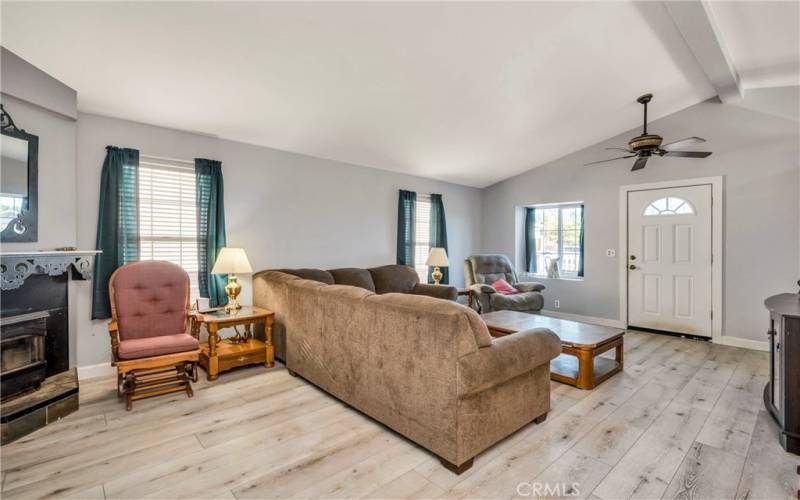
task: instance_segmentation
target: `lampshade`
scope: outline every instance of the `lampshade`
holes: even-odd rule
[[[448,267],[449,263],[445,249],[440,247],[431,248],[429,255],[426,262],[426,266]]]
[[[252,269],[245,252],[243,248],[224,247],[220,252],[211,272],[213,274],[227,274],[252,273]]]

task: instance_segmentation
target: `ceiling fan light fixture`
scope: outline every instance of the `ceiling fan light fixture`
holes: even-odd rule
[[[661,157],[665,156],[689,158],[704,158],[712,154],[709,152],[685,151],[675,151],[689,145],[705,142],[701,137],[690,137],[667,144],[662,147],[663,138],[656,134],[649,134],[647,130],[647,110],[648,104],[654,96],[648,93],[641,96],[636,101],[643,105],[643,127],[642,134],[631,139],[628,143],[628,148],[605,148],[609,150],[622,150],[633,154],[625,156],[592,162],[584,165],[591,165],[599,163],[603,163],[625,158],[637,157],[631,170],[636,171],[644,168],[649,158],[655,155]]]

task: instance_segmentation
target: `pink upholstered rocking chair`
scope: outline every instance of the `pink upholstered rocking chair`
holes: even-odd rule
[[[117,369],[117,390],[120,397],[124,395],[127,401],[127,410],[131,410],[133,400],[181,391],[185,391],[189,397],[193,396],[191,381],[197,381],[197,364],[199,356],[199,340],[189,334],[189,276],[179,265],[163,261],[141,261],[124,265],[113,273],[109,281],[109,290],[112,319],[108,326],[110,334],[114,365]]]

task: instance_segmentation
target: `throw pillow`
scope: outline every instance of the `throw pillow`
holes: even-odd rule
[[[490,285],[499,293],[505,295],[511,295],[520,293],[520,291],[515,288],[511,285],[504,279],[500,278]]]

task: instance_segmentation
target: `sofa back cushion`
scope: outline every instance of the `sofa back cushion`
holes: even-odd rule
[[[374,290],[377,294],[394,293],[408,293],[412,291],[419,282],[419,278],[415,270],[411,267],[400,265],[387,265],[368,269],[374,283]]]
[[[321,269],[307,268],[301,268],[299,269],[283,269],[269,270],[271,271],[280,272],[292,275],[302,279],[306,279],[320,282],[331,285],[335,283],[334,277],[327,271]],[[264,273],[268,271],[260,271]]]
[[[118,323],[120,340],[128,340],[178,334],[187,332],[187,314],[189,307],[189,275],[178,265],[163,261],[141,261],[124,265],[114,272],[109,281],[109,288],[112,307]]]
[[[490,285],[499,279],[503,279],[513,285],[518,282],[516,273],[509,259],[505,255],[497,254],[489,254],[487,255],[474,255],[467,258],[465,262],[465,280],[468,287],[474,284],[485,284]]]
[[[333,276],[335,284],[340,285],[347,285],[362,288],[375,293],[375,285],[371,274],[368,270],[359,268],[341,268],[339,269],[332,269],[327,271]]]

